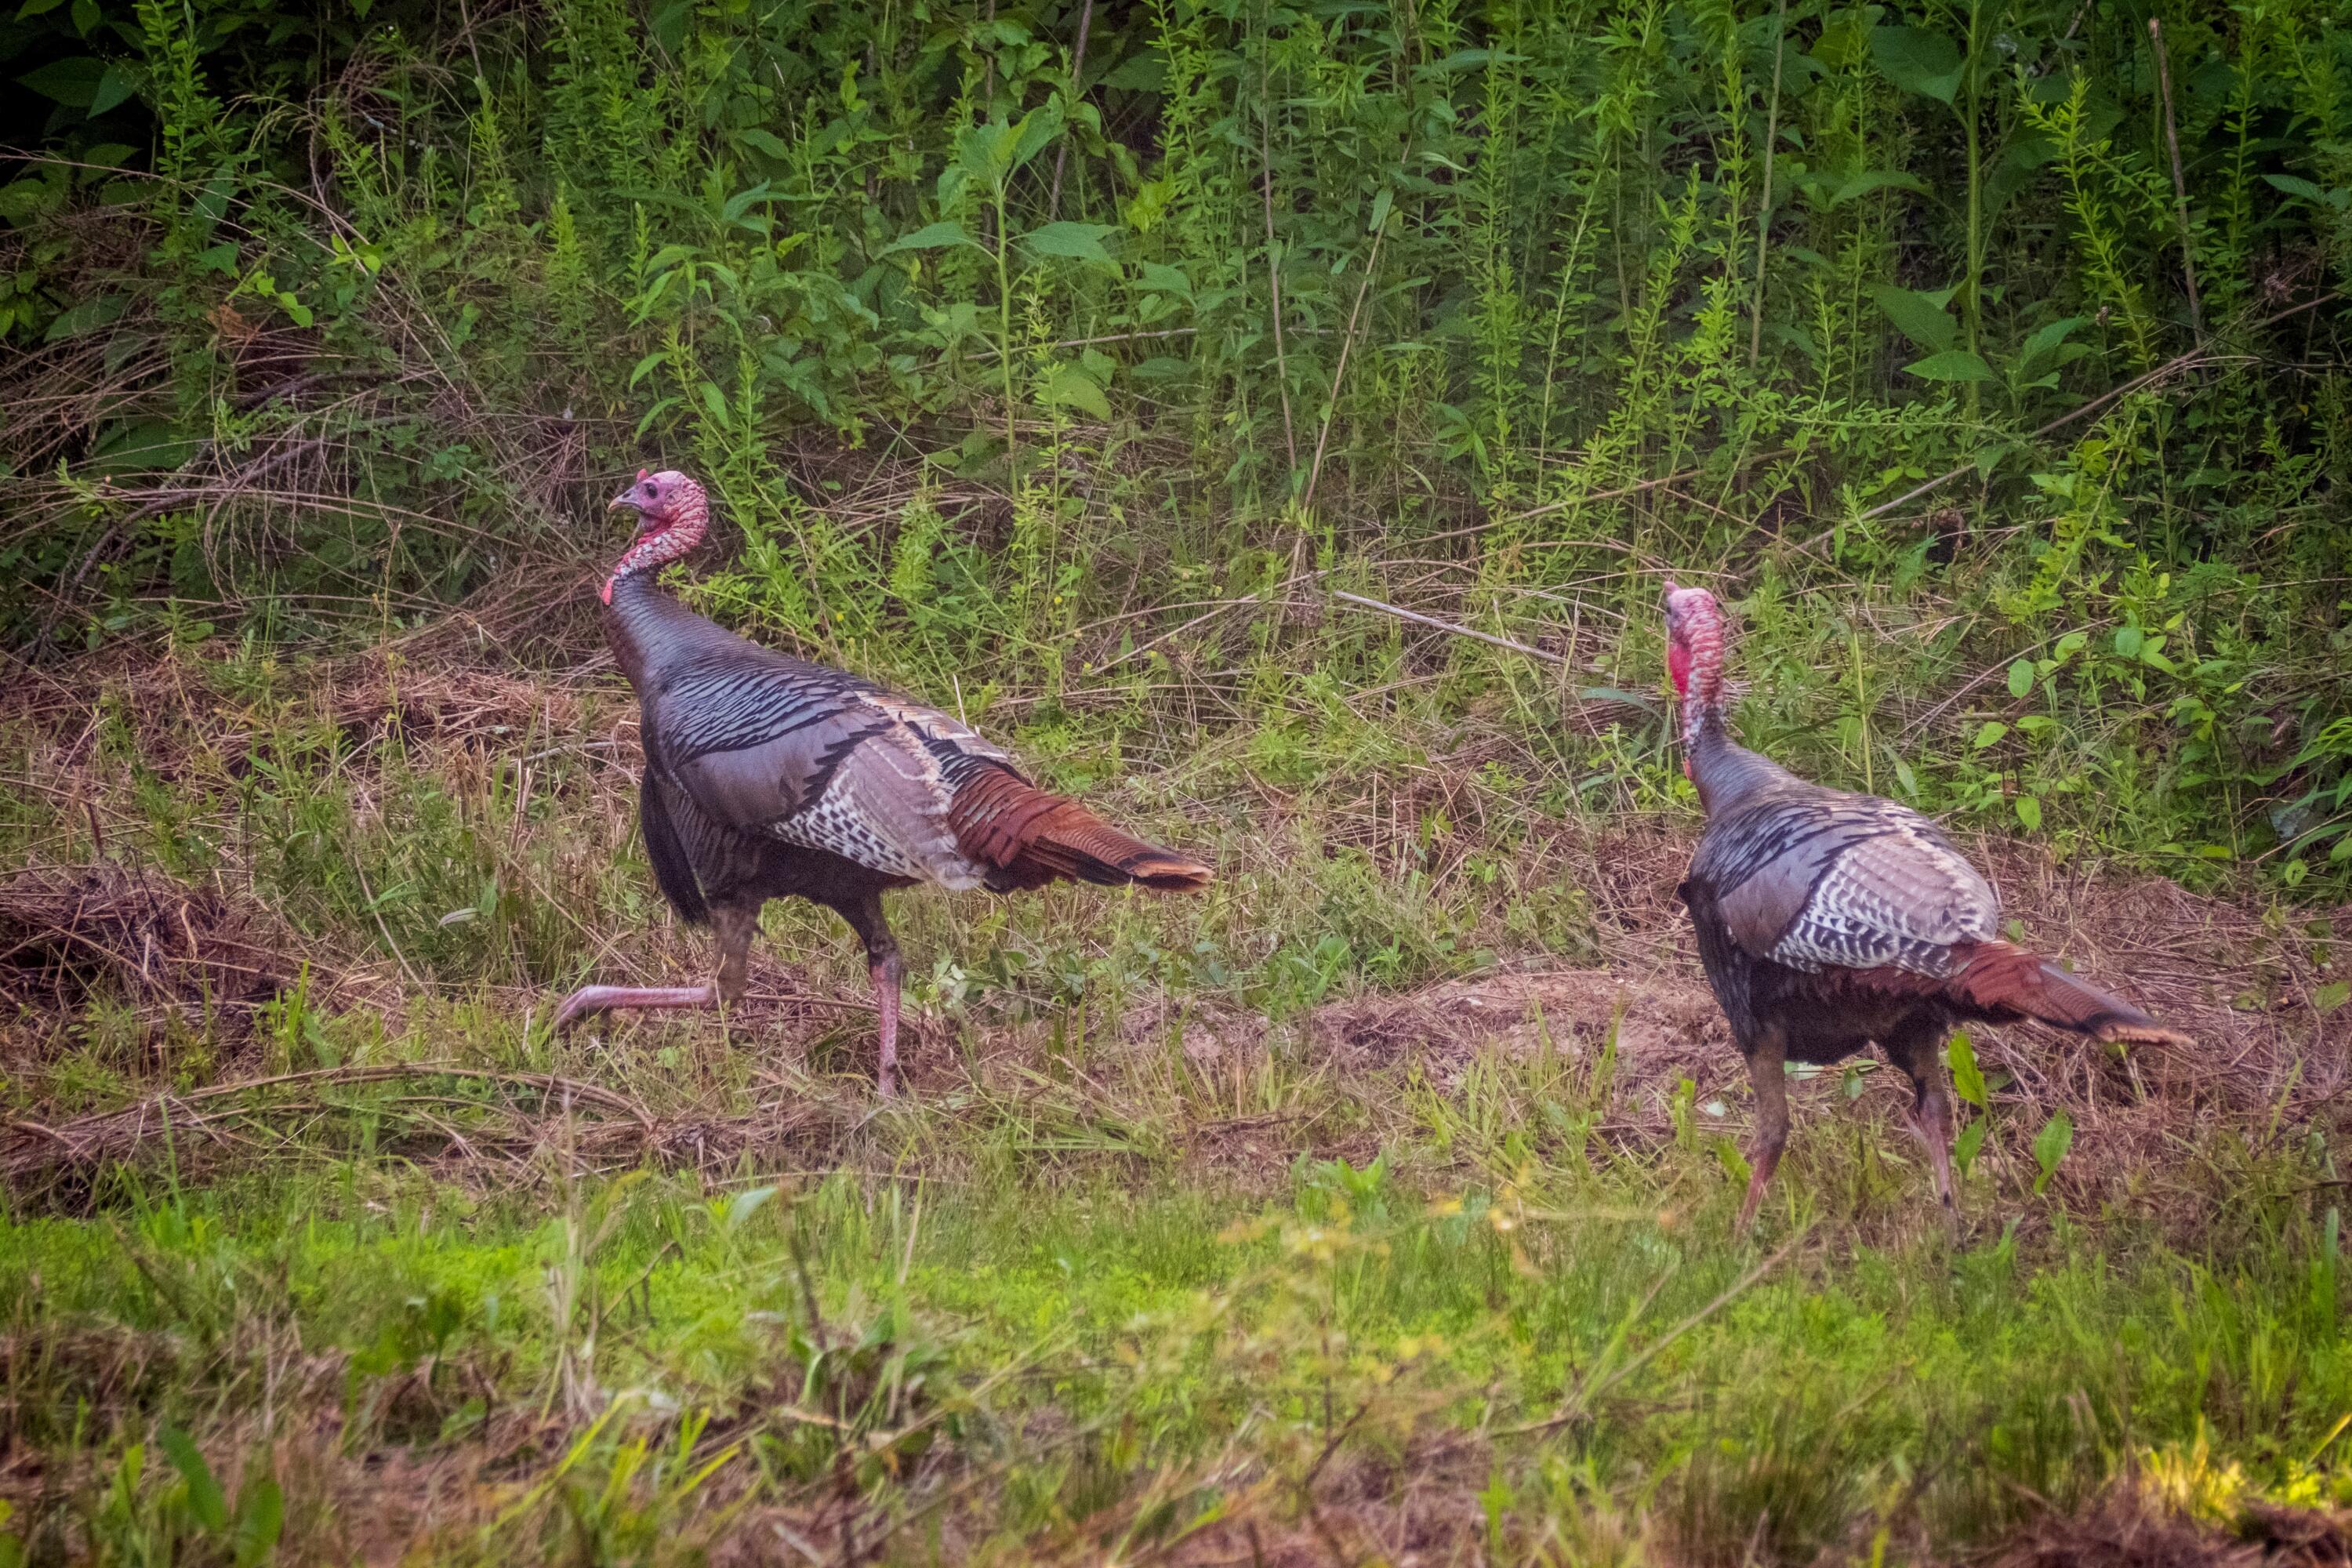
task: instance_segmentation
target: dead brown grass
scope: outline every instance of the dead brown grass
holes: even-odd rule
[[[155,871],[134,871],[105,861],[78,866],[34,866],[0,883],[0,989],[19,1004],[68,1010],[100,985],[110,984],[138,1003],[241,1013],[293,984],[303,958],[300,943],[266,911],[215,887],[184,883]]]
[[[2250,1508],[2235,1531],[2170,1510],[2128,1477],[2084,1510],[2070,1514],[2053,1513],[2033,1522],[1990,1559],[1994,1568],[2339,1568],[2352,1562],[2352,1515],[2325,1508],[2301,1509],[2258,1503]]]

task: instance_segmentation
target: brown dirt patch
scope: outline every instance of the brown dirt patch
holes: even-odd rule
[[[1549,1047],[1568,1061],[1596,1061],[1613,1035],[1621,1074],[1643,1082],[1686,1072],[1702,1054],[1710,1061],[1729,1051],[1729,1032],[1704,983],[1614,971],[1582,969],[1496,974],[1444,982],[1408,994],[1361,997],[1325,1006],[1313,1015],[1307,1028],[1313,1053],[1349,1070],[1372,1070],[1417,1062],[1433,1083],[1456,1088],[1469,1065],[1482,1051],[1494,1050],[1525,1060]]]
[[[2114,1488],[2094,1506],[2074,1514],[2053,1515],[2036,1522],[1992,1558],[1993,1568],[2338,1568],[2352,1562],[2352,1516],[2339,1510],[2253,1504],[2235,1531],[2187,1517],[2147,1496],[2141,1488],[2127,1481]]]

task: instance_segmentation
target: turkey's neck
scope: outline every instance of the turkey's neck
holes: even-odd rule
[[[1739,744],[1733,737],[1727,719],[1718,647],[1701,657],[1684,695],[1684,746],[1689,774],[1698,792],[1703,810],[1711,817],[1721,816],[1758,793],[1793,777],[1770,760]]]
[[[1712,818],[1723,816],[1756,794],[1791,776],[1769,759],[1742,746],[1731,736],[1720,703],[1694,708],[1695,721],[1685,723],[1685,744],[1690,776],[1698,792],[1703,810]]]
[[[691,493],[660,528],[638,536],[618,561],[601,589],[608,641],[626,678],[642,692],[668,653],[697,641],[703,633],[729,636],[657,587],[655,580],[660,567],[687,554],[701,542],[707,531],[707,504],[699,493]]]

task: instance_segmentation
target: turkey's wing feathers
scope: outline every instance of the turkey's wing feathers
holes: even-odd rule
[[[1939,951],[1957,942],[1991,935],[1999,907],[1990,889],[1929,822],[1908,809],[1881,799],[1807,787],[1770,798],[1711,827],[1694,863],[1693,875],[1715,888],[1717,912],[1731,937],[1744,951],[1807,971],[1892,964],[1942,973]]]
[[[835,762],[822,793],[800,811],[775,823],[770,830],[785,840],[829,851],[887,874],[934,882],[956,891],[982,886],[985,874],[960,847],[947,817],[953,795],[943,780],[940,758],[906,725],[886,721],[859,737]]]
[[[1848,845],[1820,877],[1802,908],[1770,951],[1770,956],[1796,969],[1893,967],[1939,977],[1952,973],[1955,944],[1990,940],[1998,925],[1999,903],[1988,883],[1924,820],[1906,812],[1886,814],[1883,831]]]
[[[674,787],[656,766],[649,766],[646,777],[642,781],[639,799],[641,833],[658,888],[681,919],[693,925],[709,920],[709,908],[692,858],[673,818],[667,794]]]

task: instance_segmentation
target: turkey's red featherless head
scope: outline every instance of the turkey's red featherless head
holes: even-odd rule
[[[1721,700],[1725,632],[1722,613],[1713,595],[1705,588],[1681,587],[1668,580],[1664,605],[1667,626],[1669,670],[1679,696],[1705,703]]]
[[[601,598],[610,605],[614,584],[622,577],[659,566],[685,555],[704,538],[708,525],[707,497],[701,486],[689,476],[673,469],[652,474],[641,468],[635,482],[611,500],[610,510],[634,509],[640,516],[636,539],[617,563],[602,588]]]

